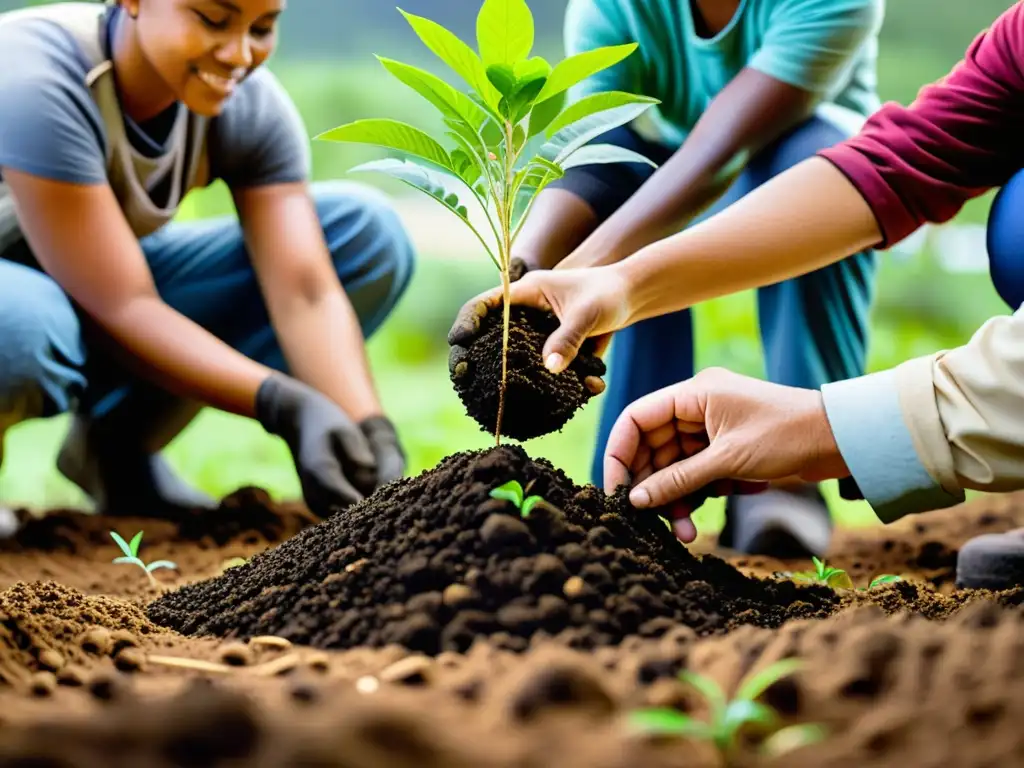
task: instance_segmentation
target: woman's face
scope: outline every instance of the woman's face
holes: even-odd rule
[[[149,65],[180,101],[195,113],[210,116],[219,114],[223,104],[240,81],[266,60],[276,44],[278,18],[285,8],[286,0],[121,0],[121,5],[134,16],[138,44]]]

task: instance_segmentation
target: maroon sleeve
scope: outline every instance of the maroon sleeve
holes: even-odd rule
[[[1024,163],[1024,3],[1018,2],[973,41],[965,56],[945,78],[923,88],[911,106],[888,103],[869,119],[859,135],[819,153],[846,175],[871,206],[883,234],[882,248],[890,247],[926,223],[949,221],[969,200],[1005,183]]]

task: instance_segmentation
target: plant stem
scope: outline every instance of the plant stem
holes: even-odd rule
[[[501,214],[501,242],[499,248],[503,294],[502,369],[499,391],[499,400],[495,431],[496,445],[500,446],[501,430],[504,415],[507,375],[507,360],[510,320],[510,279],[509,274],[511,254],[511,220],[515,202],[513,188],[515,155],[514,144],[514,127],[511,122],[505,120],[505,168],[504,191]]]

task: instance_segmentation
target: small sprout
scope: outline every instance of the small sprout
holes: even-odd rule
[[[493,498],[511,502],[519,509],[523,518],[527,518],[535,507],[540,504],[550,507],[540,495],[525,496],[525,492],[519,481],[511,480],[491,491],[489,495]]]
[[[826,565],[825,561],[811,557],[816,570],[793,573],[793,577],[799,580],[817,582],[835,588],[851,589],[854,585],[846,571]]]
[[[874,587],[901,581],[903,580],[901,576],[890,574],[885,574],[876,577],[872,580],[867,588],[859,588],[863,591],[866,589],[873,589]]]
[[[699,692],[710,708],[710,718],[706,723],[672,708],[651,708],[638,710],[632,713],[629,719],[630,728],[637,733],[697,738],[712,743],[727,766],[737,747],[739,732],[747,725],[760,726],[770,732],[760,746],[762,755],[774,757],[824,739],[825,731],[820,725],[799,724],[777,729],[779,716],[771,707],[754,701],[776,681],[794,672],[801,665],[797,659],[784,659],[742,680],[731,702],[713,679],[688,671],[681,672],[679,679]]]
[[[117,557],[112,562],[116,564],[131,564],[136,565],[144,571],[153,586],[160,586],[152,575],[153,571],[161,568],[176,569],[177,565],[169,560],[159,560],[146,565],[138,556],[138,551],[143,535],[142,531],[138,532],[129,544],[116,532],[111,531],[111,536],[125,554],[123,557]]]

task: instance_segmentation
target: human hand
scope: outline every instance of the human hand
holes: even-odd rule
[[[362,499],[376,484],[378,466],[372,444],[363,431],[338,405],[321,393],[296,379],[280,374],[273,374],[260,385],[256,401],[256,417],[268,432],[282,438],[290,449],[299,477],[305,501],[310,510],[319,516],[326,517],[339,507],[346,507]],[[393,463],[386,471],[394,472]]]
[[[545,366],[553,373],[560,373],[568,367],[588,338],[594,338],[596,355],[602,355],[610,342],[611,333],[623,326],[628,315],[622,283],[615,273],[603,268],[571,270],[533,270],[511,285],[510,294],[511,303],[531,306],[555,313],[561,325],[546,341],[542,353]],[[498,287],[474,297],[463,305],[448,335],[449,344],[454,348],[468,345],[480,330],[480,320],[491,310],[501,307],[502,289]],[[596,393],[604,390],[604,382],[597,377],[589,377],[596,380],[587,384]]]
[[[760,492],[772,481],[797,477],[806,483],[850,476],[838,449],[819,392],[774,384],[717,368],[703,371],[687,381],[661,389],[631,403],[618,418],[610,434],[604,458],[605,491],[611,493],[622,484],[632,485],[629,500],[637,508],[667,508],[677,535],[685,543],[697,537],[690,515],[707,497]]]
[[[397,433],[391,421],[386,416],[376,416],[365,419],[359,423],[360,428],[366,438],[375,457],[377,469],[375,480],[375,487],[380,487],[403,477],[406,466],[406,457],[398,439]]]

